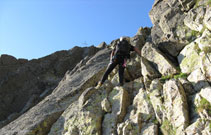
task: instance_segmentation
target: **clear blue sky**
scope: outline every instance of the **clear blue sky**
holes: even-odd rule
[[[118,38],[121,36],[128,36],[133,37],[141,26],[144,27],[146,26],[151,27],[152,25],[148,14],[152,7],[154,0],[0,0],[0,54],[7,54],[15,56],[17,58],[25,58],[29,59],[38,58],[48,55],[56,51],[70,49],[75,46],[85,46],[98,45],[104,41],[108,44],[113,40]]]

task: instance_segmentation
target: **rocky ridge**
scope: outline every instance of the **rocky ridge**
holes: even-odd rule
[[[133,53],[130,60],[127,65],[125,73],[125,83],[123,87],[117,86],[118,82],[118,74],[116,69],[110,74],[109,78],[101,88],[97,89],[94,87],[104,71],[109,61],[109,56],[111,48],[117,43],[118,39],[111,42],[106,48],[99,51],[88,58],[83,59],[78,65],[66,72],[63,78],[52,92],[36,105],[12,122],[0,129],[0,134],[5,135],[106,135],[158,135],[162,134],[167,135],[209,135],[211,132],[211,42],[211,15],[210,0],[155,0],[153,7],[149,14],[153,24],[153,28],[140,28],[135,36],[130,38],[131,44],[139,48],[142,53],[142,58]]]
[[[0,128],[6,124],[19,116],[38,103],[44,98],[51,93],[62,79],[67,70],[71,70],[82,60],[84,61],[95,54],[99,49],[93,46],[84,48],[78,47],[74,47],[73,49],[66,51],[60,51],[39,59],[28,60],[24,59],[16,59],[15,57],[7,55],[1,55],[0,60],[0,111]]]

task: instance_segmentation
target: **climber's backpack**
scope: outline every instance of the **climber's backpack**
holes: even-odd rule
[[[123,56],[127,58],[130,58],[130,51],[131,47],[129,43],[127,42],[129,41],[124,40],[123,41],[119,41],[116,46],[115,55],[119,56],[117,55]]]

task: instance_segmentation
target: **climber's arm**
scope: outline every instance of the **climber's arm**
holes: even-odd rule
[[[110,56],[110,63],[112,63],[112,60],[114,55],[115,49],[113,49]]]
[[[134,47],[134,51],[141,57],[141,51],[136,47]]]
[[[110,58],[111,61],[114,55],[115,51],[115,49],[117,48],[114,48],[111,53]]]

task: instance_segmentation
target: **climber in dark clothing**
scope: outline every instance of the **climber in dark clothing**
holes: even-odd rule
[[[135,51],[137,53],[141,56],[141,53],[138,48],[135,47],[130,44],[128,40],[128,37],[121,37],[120,40],[112,51],[110,58],[110,62],[101,80],[98,84],[96,88],[99,88],[105,81],[108,77],[108,76],[114,68],[118,65],[119,65],[119,85],[122,86],[123,86],[124,82],[124,70],[126,66],[126,62],[130,57],[130,53],[131,51]]]

